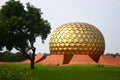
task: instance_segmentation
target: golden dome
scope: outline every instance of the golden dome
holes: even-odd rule
[[[87,23],[75,22],[73,23],[67,23],[60,26],[52,33],[50,40],[50,53],[53,54],[75,54],[88,55],[93,59],[96,61],[98,60],[99,56],[103,54],[105,49],[105,43],[104,38],[102,34],[96,27],[92,25]]]

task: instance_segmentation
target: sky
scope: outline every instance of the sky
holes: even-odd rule
[[[105,52],[103,53],[120,53],[120,0],[21,0],[19,1],[25,5],[28,1],[29,2],[33,5],[38,8],[40,8],[43,13],[42,17],[50,22],[52,30],[51,29],[51,33],[58,27],[63,24],[65,23],[74,22],[83,22],[91,24],[95,26],[100,30],[103,35],[105,39]],[[35,43],[34,45],[36,48],[36,53],[49,53],[49,46],[50,34],[47,39],[46,39],[44,44],[43,45],[40,38],[37,38]],[[4,5],[7,0],[0,0],[0,6]],[[14,49],[13,52],[15,51]]]

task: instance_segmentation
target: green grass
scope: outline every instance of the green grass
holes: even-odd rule
[[[0,65],[0,80],[120,80],[120,67],[112,66],[106,66],[100,67],[97,65],[80,65],[58,66],[43,66],[39,64],[37,64],[35,65],[35,69],[33,70],[30,69],[29,64],[3,64],[5,65]]]

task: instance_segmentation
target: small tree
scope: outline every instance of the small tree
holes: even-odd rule
[[[35,39],[40,36],[42,40],[43,43],[45,39],[46,39],[51,30],[50,25],[47,20],[45,20],[41,17],[42,13],[40,9],[35,8],[34,6],[30,5],[30,3],[27,3],[27,10],[24,9],[24,7],[20,1],[11,0],[7,2],[6,3],[0,10],[0,49],[2,50],[3,47],[5,47],[10,51],[14,48],[20,51],[25,57],[31,61],[31,69],[34,69],[34,63],[36,47],[35,49],[34,45]],[[30,55],[29,56],[29,51],[32,51],[32,54]]]

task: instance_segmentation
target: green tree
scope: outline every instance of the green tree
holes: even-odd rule
[[[49,22],[41,17],[42,13],[40,9],[36,8],[32,5],[30,5],[30,3],[25,4],[27,5],[26,9],[24,9],[24,7],[20,1],[11,0],[7,2],[6,3],[5,5],[1,7],[0,12],[0,49],[2,50],[3,47],[5,47],[10,51],[14,48],[20,51],[25,57],[31,61],[31,69],[34,69],[34,63],[36,47],[35,49],[34,44],[36,37],[41,37],[43,43],[47,37],[50,32],[51,28]],[[32,53],[30,56],[29,53],[31,50],[32,52]]]
[[[3,52],[0,52],[0,61],[15,62],[13,61],[17,62],[20,61],[25,60],[25,57],[19,52],[14,53],[7,51]]]
[[[0,61],[4,61],[3,60],[4,55],[3,52],[0,52]]]
[[[15,61],[15,57],[14,59],[15,56],[16,55],[10,52],[6,51],[4,52],[3,61],[11,62]]]
[[[13,54],[15,55],[14,58],[16,62],[20,61],[25,60],[25,57],[19,52]]]

